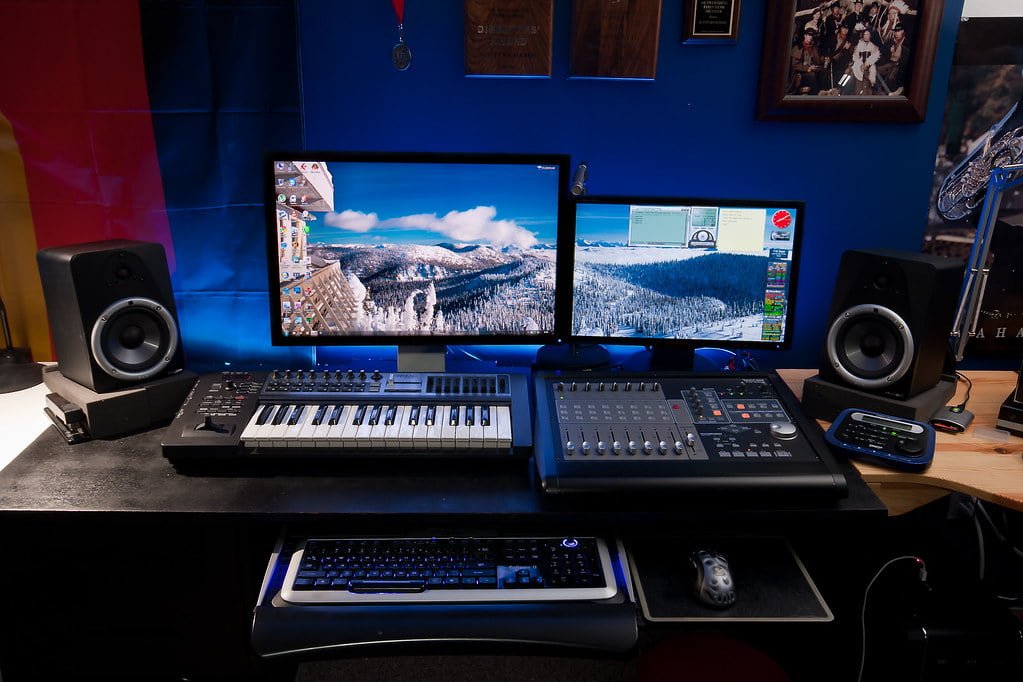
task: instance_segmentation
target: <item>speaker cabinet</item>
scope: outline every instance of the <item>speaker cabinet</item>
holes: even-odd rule
[[[965,268],[961,261],[911,252],[883,250],[850,250],[843,253],[836,281],[819,378],[831,383],[904,401],[935,386],[940,379],[948,353],[948,342]]]
[[[184,364],[176,313],[165,252],[161,244],[124,240],[113,240],[39,250],[37,257],[56,356],[61,373],[67,378],[100,393],[128,388],[182,369]]]

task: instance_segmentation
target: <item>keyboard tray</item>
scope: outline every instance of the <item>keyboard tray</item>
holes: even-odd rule
[[[302,655],[311,658],[328,658],[357,647],[382,647],[431,641],[567,647],[619,653],[630,650],[638,640],[637,609],[628,575],[627,563],[621,543],[607,541],[617,593],[611,598],[582,601],[535,601],[495,602],[295,604],[283,599],[281,593],[292,555],[301,549],[305,537],[283,536],[269,562],[253,618],[252,642],[255,653],[266,658]]]

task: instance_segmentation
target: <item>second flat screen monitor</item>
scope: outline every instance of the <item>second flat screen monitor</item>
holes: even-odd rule
[[[571,336],[603,343],[657,344],[675,342],[692,346],[713,345],[777,348],[787,347],[790,337],[803,204],[795,202],[595,197],[581,199],[576,206],[571,317]]]

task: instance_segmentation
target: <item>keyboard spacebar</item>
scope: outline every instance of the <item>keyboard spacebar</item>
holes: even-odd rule
[[[424,592],[426,589],[426,583],[422,580],[350,580],[348,586],[348,591],[355,593],[409,593]]]

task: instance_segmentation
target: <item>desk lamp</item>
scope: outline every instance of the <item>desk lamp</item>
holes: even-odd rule
[[[0,352],[0,393],[8,393],[25,389],[42,383],[42,365],[31,361],[30,349],[13,347],[12,340],[5,305],[0,297],[0,322],[2,326],[4,341],[4,347]]]

